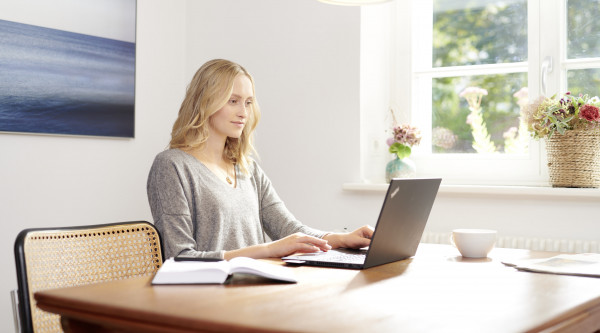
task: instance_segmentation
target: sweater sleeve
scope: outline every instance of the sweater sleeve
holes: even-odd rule
[[[296,219],[293,215],[287,208],[276,192],[270,180],[258,165],[254,163],[253,167],[254,176],[257,182],[261,217],[262,223],[267,234],[272,240],[277,240],[297,232],[301,232],[313,236],[321,238],[327,234],[326,232],[306,226]]]
[[[191,256],[224,258],[224,251],[196,251],[197,245],[194,236],[196,231],[193,219],[193,198],[185,170],[175,162],[158,154],[151,168],[147,183],[147,191],[149,203],[155,224],[160,233],[164,249],[165,257],[168,258],[183,254]]]

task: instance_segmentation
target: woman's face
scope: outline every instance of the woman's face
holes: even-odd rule
[[[210,136],[215,137],[221,137],[224,141],[227,137],[236,138],[240,137],[248,119],[249,113],[252,112],[253,94],[252,84],[249,78],[244,75],[238,75],[234,81],[232,94],[226,104],[214,114],[210,117]]]

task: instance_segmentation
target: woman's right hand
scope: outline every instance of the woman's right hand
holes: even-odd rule
[[[278,258],[296,253],[297,252],[308,253],[312,253],[320,251],[327,251],[331,249],[331,247],[326,240],[301,233],[296,233],[273,242],[262,244],[225,252],[224,259],[229,260],[233,258],[242,256],[256,259],[265,258]]]
[[[327,251],[331,249],[331,247],[326,240],[301,233],[296,233],[275,241],[265,244],[266,245],[269,257],[281,257],[293,254],[297,252],[308,253],[312,253],[322,251]]]

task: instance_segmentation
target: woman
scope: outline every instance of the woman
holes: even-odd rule
[[[249,155],[253,152],[252,139],[254,130],[261,115],[255,95],[253,78],[242,66],[226,60],[218,59],[205,63],[196,73],[189,86],[173,127],[169,149],[157,155],[150,171],[147,187],[149,201],[154,221],[163,239],[165,254],[167,258],[182,254],[189,256],[229,259],[238,256],[255,258],[280,257],[297,252],[310,253],[340,247],[358,248],[369,245],[373,229],[365,225],[351,233],[328,233],[305,226],[295,219],[279,198],[263,171]],[[265,233],[273,241],[268,242]]]

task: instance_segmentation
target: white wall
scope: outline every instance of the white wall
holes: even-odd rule
[[[17,286],[13,250],[14,240],[19,231],[26,228],[93,224],[135,220],[151,220],[145,189],[148,170],[155,154],[167,145],[171,126],[176,116],[185,88],[184,75],[185,1],[138,0],[136,76],[136,118],[135,139],[118,139],[0,134],[0,210],[3,231],[0,235],[0,258],[7,268],[0,278],[0,283],[3,287],[0,294],[0,333],[13,331],[12,314],[8,293]],[[1,19],[11,17],[11,11],[20,0],[3,0],[0,4]]]
[[[144,219],[151,220],[145,192],[146,177],[154,155],[165,147],[187,82],[202,63],[217,56],[241,62],[255,76],[263,117],[257,131],[257,147],[261,156],[261,163],[290,210],[301,220],[310,225],[324,229],[354,228],[365,223],[375,223],[384,193],[342,191],[342,183],[360,181],[359,141],[360,39],[360,9],[356,7],[340,7],[322,4],[314,0],[184,0],[174,1],[138,0],[136,119],[136,139],[126,140],[0,134],[0,201],[3,225],[1,257],[9,268],[14,266],[12,246],[16,235],[22,229],[31,227],[73,225]],[[455,227],[484,227],[498,229],[501,234],[532,235],[554,238],[599,239],[597,198],[555,200],[547,197],[488,196],[440,194],[433,209],[428,228],[431,232],[446,232]],[[0,304],[0,331],[10,331],[12,324],[8,291],[17,285],[13,267],[2,275],[0,282],[4,287],[5,301]],[[0,3],[0,14],[11,8],[11,0]]]
[[[326,5],[315,0],[295,1],[268,0],[254,1],[212,1],[190,1],[188,9],[188,76],[192,74],[204,61],[217,57],[227,58],[243,64],[255,77],[258,100],[262,111],[262,117],[257,129],[257,149],[260,156],[260,162],[288,207],[300,220],[310,225],[327,229],[359,224],[361,214],[368,217],[370,222],[377,213],[370,210],[349,211],[349,207],[357,207],[350,202],[358,203],[363,199],[341,191],[341,183],[359,179],[359,88],[360,8]]]

